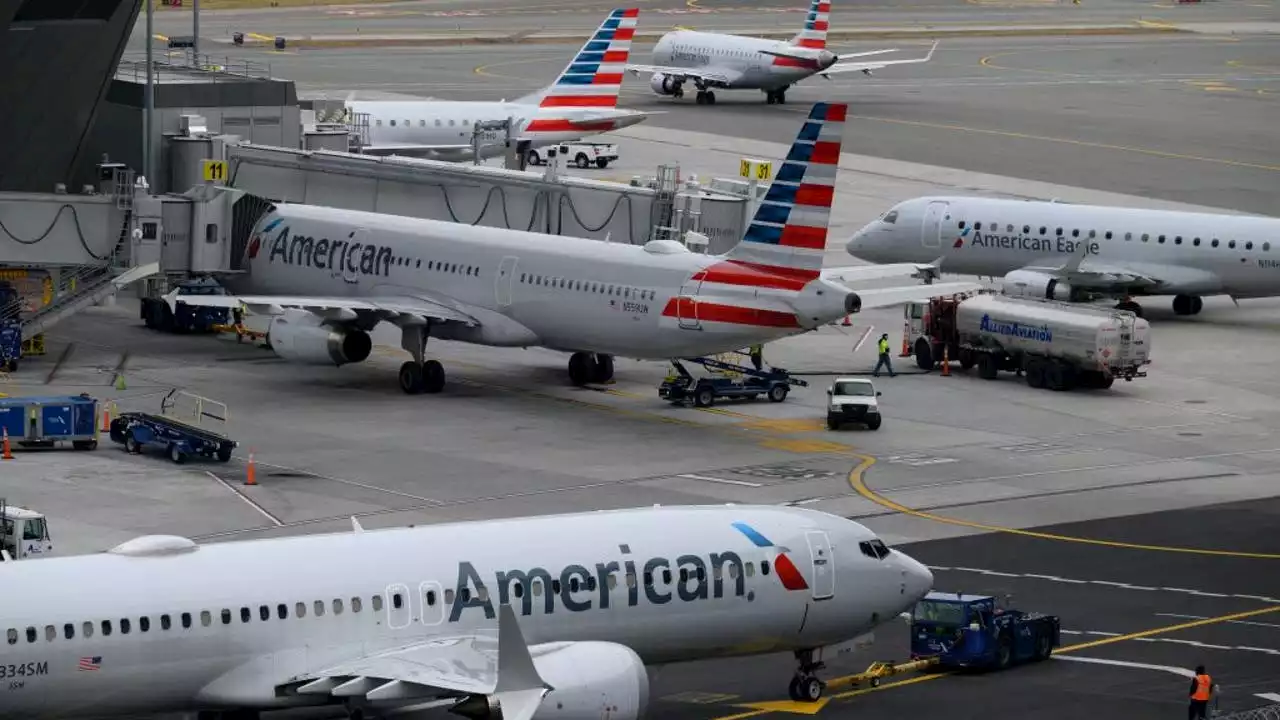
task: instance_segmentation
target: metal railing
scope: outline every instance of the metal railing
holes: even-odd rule
[[[171,77],[199,74],[203,79],[214,82],[223,81],[241,81],[246,78],[261,79],[271,79],[271,65],[229,56],[216,56],[204,53],[194,54],[187,52],[171,51],[168,55],[157,53],[153,58],[153,70],[156,82],[162,81],[161,74],[168,73]],[[129,80],[138,83],[146,83],[146,64],[145,53],[129,52],[124,54],[117,68],[116,79]]]

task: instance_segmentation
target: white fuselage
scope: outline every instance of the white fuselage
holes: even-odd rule
[[[368,142],[374,151],[383,146],[390,148],[385,153],[449,160],[471,159],[475,124],[512,120],[512,140],[529,140],[531,148],[550,146],[637,124],[645,118],[644,114],[631,110],[611,108],[541,108],[537,105],[509,102],[431,101],[358,101],[349,103],[352,113],[368,114]],[[506,130],[484,130],[480,135],[482,158],[503,155]],[[548,130],[528,129],[539,118]],[[415,146],[432,146],[438,149],[411,149]],[[575,124],[565,122],[576,118],[581,121]]]
[[[853,638],[909,609],[933,585],[930,571],[896,550],[882,556],[861,548],[875,537],[865,526],[835,516],[795,508],[711,506],[627,510],[210,544],[177,554],[142,557],[108,553],[0,564],[0,584],[15,591],[0,610],[0,719],[9,720],[167,712],[216,707],[284,707],[308,701],[297,695],[275,695],[274,688],[300,676],[397,647],[494,629],[497,604],[510,603],[529,646],[556,641],[599,640],[627,645],[648,664],[826,646]],[[805,590],[789,590],[761,564],[776,561],[783,549],[808,583]],[[775,545],[760,548],[733,524],[745,522]],[[818,549],[832,562],[814,565]]]
[[[849,254],[872,263],[927,262],[941,258],[943,271],[996,277],[1029,266],[1059,266],[1068,263],[1086,242],[1084,261],[1157,277],[1164,283],[1158,294],[1216,295],[1228,294],[1241,298],[1280,295],[1280,219],[1259,217],[967,197],[923,197],[900,203],[879,219],[859,230],[846,245]]]
[[[837,59],[830,51],[809,49],[791,45],[787,42],[723,34],[691,31],[677,31],[663,35],[652,51],[653,64],[668,67],[717,72],[728,78],[727,89],[748,89],[773,90],[787,87],[810,76],[834,63]],[[812,61],[801,61],[769,55],[763,51],[771,51],[810,57]]]
[[[817,278],[796,291],[702,283],[691,278],[706,267],[723,263],[723,257],[691,253],[676,242],[653,242],[643,247],[565,236],[558,236],[332,208],[281,204],[261,221],[249,248],[248,273],[226,283],[236,294],[323,297],[417,296],[458,301],[482,323],[474,328],[446,325],[432,328],[431,337],[495,346],[528,347],[603,353],[639,359],[697,357],[803,332],[848,314],[848,288]]]

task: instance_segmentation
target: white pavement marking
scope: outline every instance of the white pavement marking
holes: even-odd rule
[[[1128,642],[1166,643],[1183,645],[1205,649],[1235,651],[1254,652],[1276,656],[1280,656],[1280,650],[1253,646],[1225,645],[1207,643],[1191,640],[1157,637],[1134,638]],[[1061,629],[1060,633],[1066,635],[1082,635],[1104,637],[1119,637],[1127,633],[1090,630],[1077,630]]]
[[[1275,628],[1280,629],[1280,624],[1253,621],[1236,620],[1232,621],[1227,621],[1223,624],[1229,624]],[[1185,619],[1198,620],[1210,619],[1206,616],[1174,613],[1156,613],[1157,616],[1170,617]]]
[[[691,474],[682,474],[676,476],[681,478],[736,485],[755,488],[762,487],[762,483],[757,483],[746,481],[731,479],[718,478],[714,477]]]
[[[1011,573],[984,569],[964,567],[934,566],[929,566],[931,571],[965,572],[997,577],[1017,577],[1069,584],[1092,584],[1125,590],[1142,591],[1162,591],[1168,593],[1182,594],[1201,597],[1241,599],[1270,604],[1280,604],[1280,598],[1248,594],[1231,594],[1210,592],[1186,588],[1145,586],[1105,580],[1085,580],[1031,573]]]
[[[1053,659],[1066,661],[1106,665],[1138,669],[1145,669],[1175,674],[1187,678],[1195,678],[1195,670],[1173,666],[1153,664],[1119,660],[1073,655],[1054,655]],[[1280,702],[1280,693],[1255,693],[1254,696],[1272,702]]]
[[[1258,693],[1254,696],[1270,701],[1280,703],[1280,693]]]
[[[239,491],[224,479],[209,471],[206,471],[206,475],[226,488],[271,522],[277,527],[285,525],[280,519],[268,511],[263,507]]]

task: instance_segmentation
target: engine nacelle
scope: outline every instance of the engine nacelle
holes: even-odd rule
[[[1079,292],[1070,285],[1047,274],[1034,271],[1022,270],[1015,270],[1005,275],[1002,280],[1002,290],[1004,294],[1016,297],[1027,297],[1052,300],[1070,300],[1077,299]]]
[[[660,95],[674,95],[681,87],[682,83],[668,76],[658,73],[651,77],[650,85],[653,92]]]
[[[616,643],[586,641],[550,644],[532,648],[534,664],[540,676],[554,688],[543,699],[533,720],[637,720],[644,715],[649,697],[649,681],[643,661],[630,648]],[[495,720],[500,716],[493,698],[476,697],[451,708],[452,712],[477,720]]]
[[[342,329],[321,325],[320,318],[306,311],[290,311],[273,317],[268,330],[268,337],[271,348],[280,357],[299,364],[340,366],[344,364],[362,362],[370,356],[373,344],[368,333],[357,329]]]

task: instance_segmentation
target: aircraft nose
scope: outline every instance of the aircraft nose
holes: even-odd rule
[[[903,570],[906,585],[905,594],[914,602],[922,598],[933,589],[934,577],[932,572],[927,566],[904,554],[899,551],[895,551]]]

